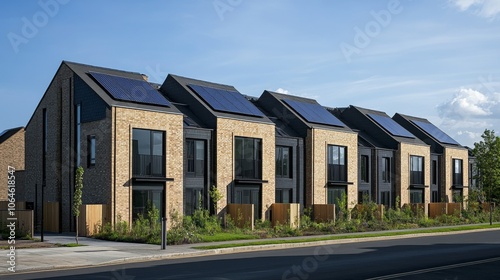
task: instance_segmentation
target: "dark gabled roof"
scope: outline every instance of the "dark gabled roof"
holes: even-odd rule
[[[131,72],[82,64],[73,62],[63,61],[62,63],[66,65],[89,86],[92,90],[98,94],[100,98],[110,106],[123,107],[128,107],[146,110],[155,111],[174,113],[180,114],[179,110],[173,106],[168,107],[164,106],[124,101],[113,99],[89,74],[89,72],[97,72],[109,75],[117,76],[132,79],[143,80],[143,75],[136,72]],[[153,88],[156,88],[156,84],[152,83]]]
[[[274,116],[265,109],[259,104],[258,99],[257,97],[246,96],[246,98],[250,101],[269,118],[275,125],[275,134],[276,136],[285,137],[292,137],[296,138],[301,136],[292,128],[292,127],[281,120],[278,117]]]
[[[292,127],[296,119],[297,120],[304,125],[309,128],[316,128],[330,130],[338,130],[348,132],[353,132],[348,126],[340,126],[330,125],[312,122],[308,121],[306,118],[297,112],[288,104],[286,100],[290,100],[312,104],[321,106],[316,100],[308,98],[291,95],[287,94],[283,94],[267,90],[266,89],[259,99],[260,105],[269,111],[268,104],[270,96],[274,101],[272,102],[279,102],[280,109],[277,109],[279,112],[273,109],[271,113],[275,116],[282,120],[291,118],[295,119],[286,123],[292,123]],[[300,127],[293,127],[293,130],[301,130]],[[286,109],[286,112],[282,111]],[[325,113],[329,113],[326,110]]]
[[[443,153],[443,148],[447,147],[464,148],[452,138],[438,128],[436,127],[440,131],[437,133],[443,133],[440,135],[434,135],[430,133],[423,128],[418,125],[419,123],[428,124],[431,126],[435,126],[431,122],[424,118],[423,118],[396,113],[393,117],[393,119],[412,133],[420,139],[431,146],[431,151],[438,153]],[[443,138],[439,139],[440,136],[446,138],[444,141]]]
[[[246,121],[266,123],[272,124],[272,121],[268,119],[265,115],[259,116],[255,116],[215,110],[188,85],[193,85],[229,91],[232,92],[236,92],[240,94],[238,90],[232,86],[194,79],[171,74],[170,73],[161,88],[161,92],[171,100],[175,102],[184,103],[193,108],[192,109],[197,115],[200,113],[202,114],[208,112],[212,117],[219,118],[217,117],[236,119]],[[182,87],[181,91],[172,87],[176,86],[177,88],[179,84]],[[178,85],[173,85],[172,80],[176,82]],[[202,110],[205,112],[198,112],[198,110]],[[189,97],[185,96],[186,94],[190,95]],[[198,104],[191,104],[194,102]],[[244,95],[242,95],[243,99]]]
[[[0,144],[1,144],[11,137],[19,131],[25,128],[23,127],[17,127],[15,128],[7,129],[0,133]]]
[[[197,128],[205,128],[207,127],[205,123],[195,114],[192,111],[187,104],[177,103],[173,103],[180,112],[183,113],[184,117],[184,127]]]

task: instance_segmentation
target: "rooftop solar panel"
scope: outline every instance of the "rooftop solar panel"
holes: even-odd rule
[[[217,111],[226,112],[251,116],[264,117],[263,113],[249,101],[243,97],[243,95],[236,91],[233,91],[203,86],[191,84],[187,85],[201,98],[214,110]]]
[[[460,144],[457,142],[437,127],[431,123],[422,121],[412,120],[410,121],[413,122],[413,123],[423,130],[432,137],[434,138],[441,143],[456,145]]]
[[[341,127],[345,127],[345,124],[343,123],[319,104],[315,103],[304,102],[290,99],[283,99],[283,101],[293,109],[297,113],[303,117],[307,122],[313,123],[329,125]]]
[[[167,100],[155,89],[147,82],[143,80],[134,79],[94,72],[88,72],[111,96],[114,99],[123,101],[127,101],[146,104],[150,104],[162,106],[171,107],[171,103]]]
[[[0,137],[4,135],[8,130],[9,129],[5,130],[0,133]]]
[[[390,117],[376,114],[368,114],[368,116],[376,122],[392,135],[397,136],[410,138],[414,138],[416,137],[396,122],[391,118]]]

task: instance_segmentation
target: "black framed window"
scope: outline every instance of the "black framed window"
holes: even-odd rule
[[[461,189],[454,189],[452,192],[452,200],[454,203],[458,203],[463,201],[463,190]]]
[[[237,185],[234,189],[234,195],[233,199],[234,203],[239,204],[254,204],[254,219],[261,219],[261,207],[262,203],[261,192],[261,185]]]
[[[361,171],[360,177],[362,182],[368,183],[369,181],[369,156],[365,155],[361,155],[360,162],[360,173]]]
[[[436,160],[432,160],[431,175],[432,180],[432,184],[437,185],[438,169],[437,165],[437,161]]]
[[[277,146],[276,149],[275,153],[276,159],[276,177],[283,178],[291,178],[292,176],[291,151],[291,147]]]
[[[391,181],[391,169],[390,158],[388,157],[383,157],[382,160],[382,164],[381,168],[382,172],[382,182],[385,183],[390,183]]]
[[[253,138],[235,137],[235,175],[237,178],[258,179],[262,179],[262,140],[260,139]]]
[[[413,185],[424,185],[424,164],[423,157],[419,156],[410,156],[410,184]]]
[[[275,202],[278,203],[292,203],[293,201],[293,189],[276,189],[275,194]]]
[[[380,203],[387,207],[391,207],[391,198],[390,191],[383,191],[381,192],[380,193]]]
[[[431,194],[431,202],[435,203],[438,202],[439,202],[439,192],[437,191],[432,191]]]
[[[88,136],[88,167],[90,167],[95,166],[96,162],[96,139],[95,135],[92,135]]]
[[[463,161],[460,159],[453,159],[453,185],[463,185]]]
[[[133,129],[133,157],[132,161],[133,165],[133,175],[140,176],[165,177],[165,139],[164,132],[160,131],[140,129]]]
[[[75,108],[75,122],[76,126],[75,131],[75,140],[76,160],[76,165],[78,168],[81,164],[81,114],[81,105],[77,104]]]
[[[328,176],[328,181],[347,182],[347,148],[343,146],[328,145],[327,150]]]
[[[358,192],[358,204],[361,204],[370,202],[371,198],[370,197],[370,191],[368,190],[361,190],[359,191]]]
[[[205,174],[205,159],[206,155],[205,148],[205,141],[201,140],[187,139],[186,141],[187,157],[187,175],[193,177],[203,177]]]
[[[184,200],[184,211],[185,215],[190,215],[194,214],[195,211],[203,208],[204,202],[204,193],[203,189],[199,188],[187,188],[185,189]]]
[[[410,189],[410,203],[423,203],[424,201],[424,190],[422,189]]]
[[[327,192],[327,204],[335,204],[336,211],[344,210],[346,209],[340,209],[340,205],[342,204],[346,205],[347,203],[346,187],[328,187]]]
[[[154,207],[160,211],[160,217],[164,216],[163,212],[164,192],[164,185],[156,183],[137,185],[132,186],[132,208],[133,220],[135,220],[141,215],[146,218],[149,210]]]

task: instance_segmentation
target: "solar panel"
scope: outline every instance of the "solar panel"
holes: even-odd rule
[[[0,133],[0,137],[4,135],[9,129],[5,130]]]
[[[110,94],[112,98],[117,100],[156,105],[171,107],[171,103],[167,100],[155,89],[147,82],[144,80],[134,79],[94,72],[88,72],[92,77]]]
[[[391,118],[390,117],[376,114],[366,114],[381,126],[392,135],[410,138],[414,138],[416,137],[396,122]]]
[[[459,143],[457,142],[437,127],[431,123],[422,121],[412,120],[411,119],[412,122],[438,141],[442,143],[450,144],[455,145],[459,145]]]
[[[220,89],[209,87],[191,84],[187,85],[201,98],[214,110],[217,111],[226,112],[251,116],[264,117],[264,114],[254,105],[249,101],[242,96],[239,92],[235,91]]]
[[[291,107],[294,111],[300,115],[307,121],[311,123],[323,124],[341,127],[345,127],[345,124],[343,123],[318,103],[312,103],[300,101],[289,99],[283,99],[284,102]]]

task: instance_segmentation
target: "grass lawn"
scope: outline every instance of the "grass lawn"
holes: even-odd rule
[[[252,234],[234,233],[220,232],[222,233],[216,233],[213,235],[201,235],[201,238],[202,242],[210,242],[227,241],[240,240],[257,239],[258,237]]]
[[[422,233],[431,233],[454,232],[458,231],[482,229],[500,228],[500,223],[490,225],[470,225],[472,226],[465,225],[453,227],[436,228],[405,231],[383,232],[359,234],[333,235],[307,238],[289,239],[277,239],[256,241],[252,241],[241,243],[233,243],[217,245],[203,246],[197,246],[192,248],[202,250],[227,248],[249,246],[253,246],[275,244],[281,244],[300,243],[320,241],[335,240],[359,238],[391,236],[397,236]],[[223,241],[221,237],[218,241]]]

